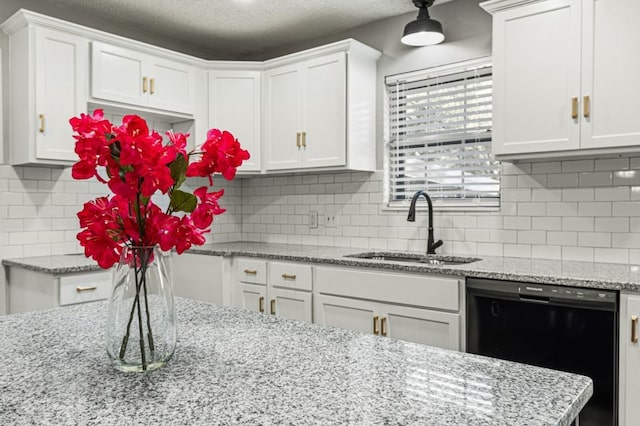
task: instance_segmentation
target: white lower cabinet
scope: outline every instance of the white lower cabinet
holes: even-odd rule
[[[638,402],[640,398],[640,342],[639,337],[640,331],[638,322],[640,317],[640,294],[620,292],[620,320],[619,389],[619,426],[626,426],[637,425],[640,421],[640,406]]]
[[[460,280],[452,277],[432,276],[421,274],[407,274],[334,267],[317,267],[315,277],[314,314],[316,323],[333,326],[445,348],[457,350],[461,350],[460,313],[463,286]]]
[[[252,311],[312,322],[312,293],[311,266],[303,264],[286,262],[269,262],[264,260],[239,258],[234,260],[234,287],[232,300],[233,306]]]
[[[20,313],[48,309],[62,306],[108,299],[110,295],[112,283],[112,272],[103,270],[57,275],[25,269],[20,267],[9,267],[8,272],[8,297],[9,313]]]
[[[174,286],[174,295],[182,297],[186,297],[207,302],[224,305],[224,258],[220,256],[213,256],[201,254],[184,253],[180,255],[172,253],[171,263],[170,267]]]

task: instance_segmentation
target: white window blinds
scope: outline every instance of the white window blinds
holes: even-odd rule
[[[426,190],[435,205],[457,208],[490,207],[499,206],[500,194],[500,165],[491,155],[492,106],[492,70],[490,65],[484,64],[437,72],[426,70],[399,77],[389,77],[386,81],[388,100],[388,140],[386,152],[387,190],[390,207],[406,205],[417,190]]]

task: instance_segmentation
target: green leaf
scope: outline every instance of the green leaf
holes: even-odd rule
[[[184,156],[182,154],[178,154],[175,160],[169,164],[171,176],[175,183],[174,185],[174,189],[179,188],[186,179],[186,174],[188,163]]]
[[[181,211],[185,212],[190,213],[194,210],[197,204],[197,198],[192,194],[179,190],[174,190],[171,195],[170,204],[173,211]]]

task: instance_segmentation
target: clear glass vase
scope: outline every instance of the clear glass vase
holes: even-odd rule
[[[155,370],[163,366],[172,356],[175,350],[177,334],[173,292],[163,255],[158,247],[131,247],[125,246],[115,273],[108,311],[107,334],[107,353],[114,368],[128,372],[142,372]]]

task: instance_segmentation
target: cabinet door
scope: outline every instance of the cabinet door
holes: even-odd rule
[[[91,96],[95,98],[137,105],[146,105],[149,88],[149,82],[144,69],[145,56],[137,52],[95,41],[92,42],[91,63]],[[145,83],[142,78],[146,79]]]
[[[578,113],[573,119],[572,98],[580,98],[580,21],[581,17],[579,3],[571,0],[550,0],[521,7],[496,14],[493,23],[493,76],[494,80],[493,97],[493,154],[510,154],[579,149],[580,126]]]
[[[169,111],[189,114],[193,113],[195,98],[195,79],[193,68],[187,65],[165,59],[149,56],[147,66],[145,69],[145,76],[149,78],[148,106]]]
[[[621,294],[620,303],[620,353],[619,386],[620,391],[619,414],[620,425],[635,425],[640,417],[640,406],[637,401],[640,399],[640,342],[634,338],[640,333],[637,322],[640,317],[640,296],[636,294],[632,295]],[[635,331],[632,324],[635,318],[636,323]],[[636,336],[632,335],[632,331],[636,332]]]
[[[74,161],[78,159],[74,151],[74,141],[69,123],[69,118],[86,111],[87,93],[86,89],[88,57],[88,41],[80,37],[43,28],[37,28],[35,41],[36,45],[35,63],[36,85],[35,93],[36,99],[36,112],[39,126],[36,132],[36,146],[35,155],[38,160],[65,160]]]
[[[635,145],[640,142],[640,123],[637,105],[640,98],[640,55],[631,52],[637,52],[640,45],[640,3],[636,0],[583,0],[583,40],[582,63],[583,77],[582,90],[583,102],[589,95],[590,109],[588,117],[583,103],[581,143],[583,148],[600,148]]]
[[[304,133],[303,162],[303,167],[345,166],[346,162],[346,60],[344,52],[338,53],[307,61],[303,64],[303,125],[302,129]]]
[[[381,333],[386,336],[408,341],[455,350],[459,350],[460,346],[459,338],[460,332],[460,315],[456,314],[384,304],[382,307],[383,311],[381,319]]]
[[[251,311],[265,313],[266,295],[266,286],[246,283],[236,283],[235,293],[233,299],[233,306]]]
[[[301,70],[299,64],[295,64],[272,69],[266,72],[265,77],[266,88],[265,93],[265,126],[266,170],[279,170],[297,168],[301,168],[301,139],[300,134],[302,130],[302,79]]]
[[[249,160],[245,161],[238,171],[260,171],[261,166],[260,157],[260,98],[260,71],[211,71],[209,75],[209,128],[216,128],[229,131],[236,137],[244,149],[248,150],[251,156]]]
[[[326,325],[368,333],[379,332],[379,317],[376,317],[379,305],[375,303],[361,300],[317,294],[314,299],[314,322],[322,325]]]
[[[175,285],[174,292],[176,296],[186,297],[211,303],[223,305],[223,258],[218,256],[214,256],[186,253],[179,255],[172,253],[171,262],[171,271]]]
[[[312,295],[310,292],[291,290],[269,287],[269,302],[268,311],[270,314],[309,322],[312,322]]]

